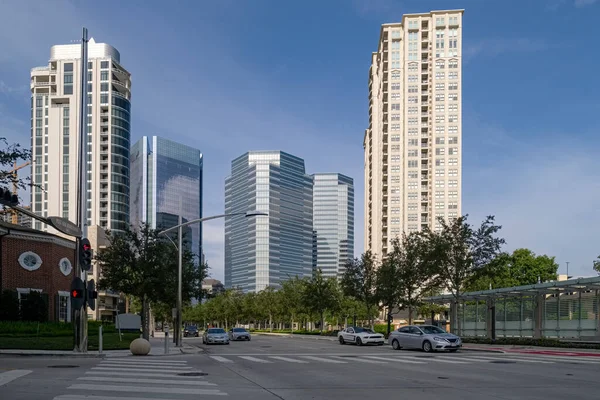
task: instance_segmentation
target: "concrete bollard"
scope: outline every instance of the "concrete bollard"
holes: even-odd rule
[[[144,356],[150,353],[151,347],[150,343],[146,340],[142,338],[138,338],[138,339],[133,340],[130,345],[130,350],[133,355],[139,355]]]
[[[101,355],[103,351],[103,327],[104,326],[100,325],[99,330],[99,354]]]
[[[165,333],[164,346],[164,350],[165,354],[169,354],[169,348],[168,350],[169,344],[169,338],[168,340],[169,335],[169,331],[168,327],[165,327]]]

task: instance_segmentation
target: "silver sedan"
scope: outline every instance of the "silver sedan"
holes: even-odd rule
[[[241,340],[245,340],[250,341],[251,337],[250,332],[249,332],[244,328],[233,328],[229,330],[229,339],[233,341]]]
[[[406,326],[392,332],[390,334],[388,341],[392,348],[396,350],[403,348],[409,349],[410,348],[414,349],[419,348],[426,352],[449,350],[451,352],[456,352],[462,345],[461,339],[457,336],[447,332],[439,327],[428,325],[420,325],[416,326]]]
[[[204,332],[203,339],[203,344],[209,344],[218,343],[229,344],[229,337],[227,333],[224,329],[220,328],[210,328]]]

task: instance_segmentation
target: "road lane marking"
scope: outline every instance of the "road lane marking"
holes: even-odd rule
[[[80,390],[105,391],[137,393],[145,393],[168,394],[175,394],[206,395],[227,395],[227,394],[217,389],[208,389],[186,388],[168,387],[170,388],[161,387],[139,386],[123,386],[107,385],[85,384],[73,384],[67,388],[69,389]],[[82,398],[80,394],[79,398]]]
[[[125,378],[119,377],[87,376],[79,377],[78,380],[87,381],[105,382],[126,383],[139,383],[175,385],[204,385],[215,386],[216,384],[205,381],[199,380],[200,381],[192,380],[178,380],[156,379]],[[185,377],[188,379],[190,377]]]
[[[94,367],[90,369],[92,370],[99,371],[111,371],[116,372],[114,371],[123,372],[135,372],[137,368],[129,368],[107,367]],[[190,368],[179,370],[166,370],[168,371],[154,370],[146,369],[140,370],[140,372],[144,371],[145,372],[168,372],[177,373],[188,372],[192,372],[191,366]]]
[[[270,356],[269,358],[280,360],[293,363],[300,363],[305,364],[309,362],[305,361],[296,359],[279,356]]]
[[[246,360],[255,362],[260,363],[273,363],[270,361],[254,357],[248,356],[240,356],[238,357]]]
[[[462,361],[452,360],[448,360],[436,357],[427,358],[430,359],[428,360],[435,363],[436,362],[452,364],[468,364],[468,362]]]
[[[188,366],[184,367],[183,366],[179,367],[163,366],[155,366],[137,365],[133,366],[118,364],[114,364],[102,363],[98,366],[101,367],[106,368],[110,367],[123,368],[127,367],[131,369],[135,369],[156,370],[165,370],[163,371],[172,370],[188,370],[193,368]]]
[[[27,375],[33,372],[32,370],[11,370],[6,372],[0,373],[0,386],[2,386],[14,380]]]
[[[141,377],[148,377],[167,378],[174,379],[172,378],[183,379],[189,379],[189,377],[184,377],[177,375],[181,372],[160,373],[159,371],[145,372],[127,372],[113,371],[112,369],[108,371],[89,371],[84,374],[90,375],[109,376],[118,376]],[[204,377],[196,377],[201,379]]]
[[[403,362],[413,364],[426,364],[426,362],[422,361],[410,360],[403,358],[390,358],[375,356],[365,356],[365,357],[373,359],[377,359],[381,360],[399,362]]]
[[[181,365],[182,366],[187,364],[187,361],[157,361],[135,360],[113,359],[107,360],[102,360],[103,363],[117,363],[124,364],[139,365],[137,364],[144,365],[152,365],[177,366]]]
[[[347,363],[347,361],[336,360],[332,359],[325,358],[312,356],[301,356],[302,358],[309,359],[314,361],[318,361],[328,363],[337,363],[335,364]]]
[[[218,356],[211,356],[209,357],[217,361],[225,363],[233,363],[233,361],[224,357]]]

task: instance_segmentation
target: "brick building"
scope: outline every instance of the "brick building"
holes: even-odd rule
[[[71,321],[71,308],[69,295],[71,282],[74,276],[75,260],[75,242],[58,236],[22,226],[0,221],[0,289],[17,291],[20,300],[33,290],[48,295],[49,321]]]

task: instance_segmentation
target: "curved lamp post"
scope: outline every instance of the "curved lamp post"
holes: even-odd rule
[[[182,223],[182,217],[180,211],[179,220],[179,224],[175,226],[160,232],[160,235],[165,235],[178,229],[178,258],[179,256],[178,265],[178,282],[177,309],[177,322],[175,326],[176,330],[175,332],[176,336],[176,346],[181,348],[182,344],[181,330],[182,308],[182,264],[183,248],[182,244],[183,228],[189,225],[200,223],[210,220],[236,216],[252,217],[257,216],[268,216],[267,213],[259,211],[252,211],[252,212],[222,214],[213,216],[205,217]],[[167,235],[166,237],[170,239]]]

